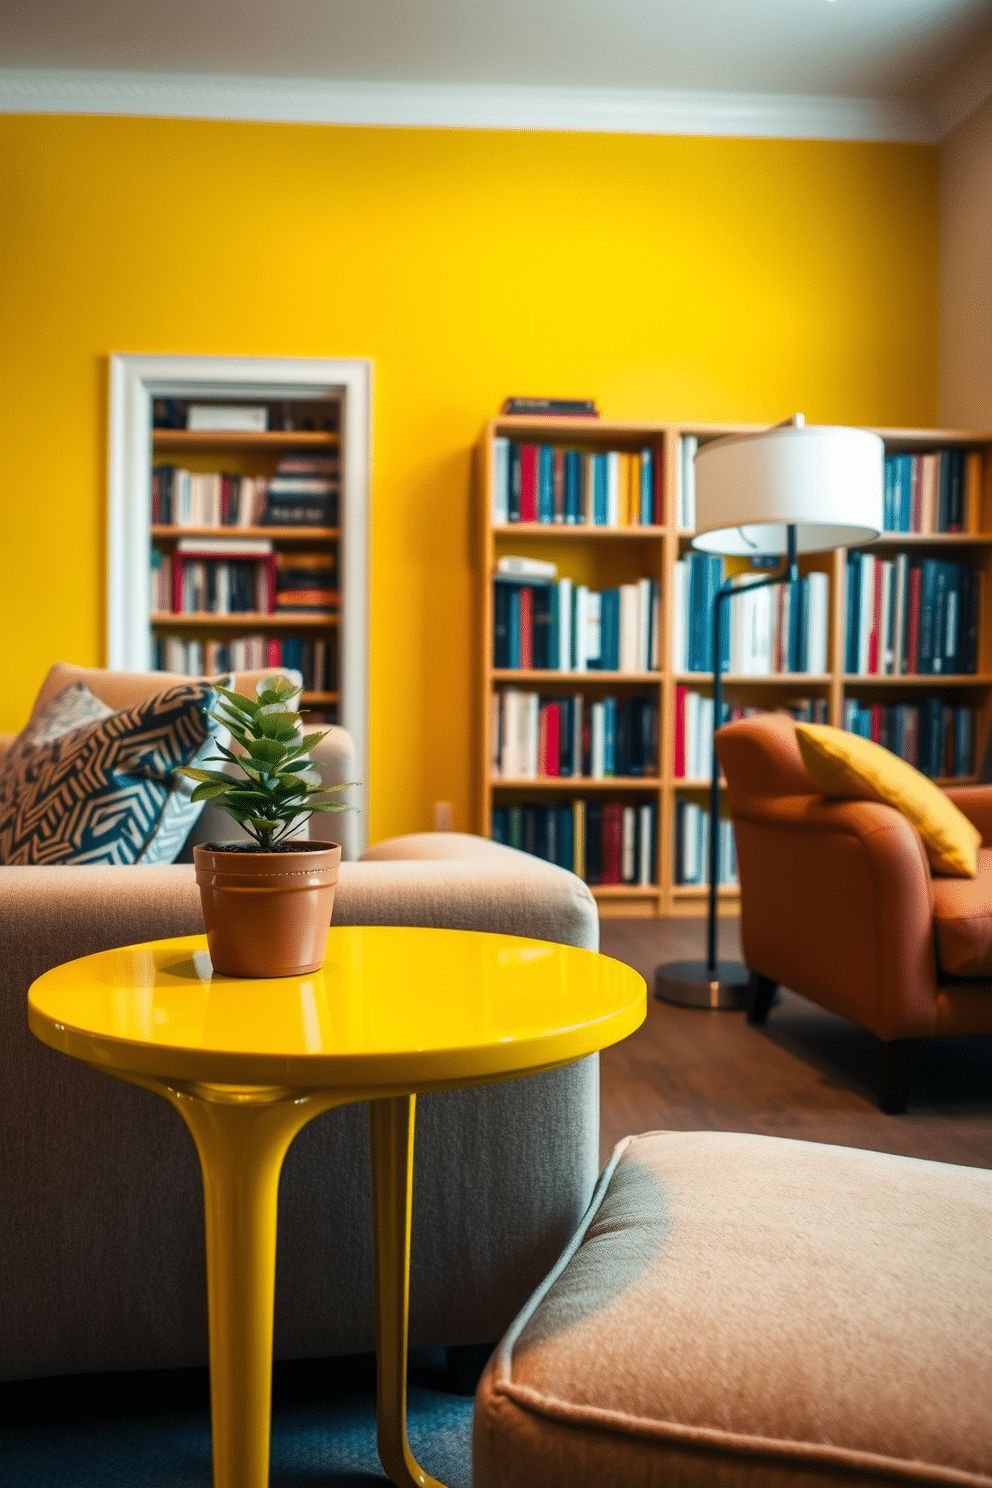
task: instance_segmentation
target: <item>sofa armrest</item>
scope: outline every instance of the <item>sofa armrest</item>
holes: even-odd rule
[[[983,846],[992,846],[992,785],[975,785],[974,786],[946,788],[945,792],[951,801],[980,830]]]
[[[370,848],[359,862],[341,870],[334,910],[334,924],[370,923],[475,929],[534,938],[598,951],[599,927],[597,904],[587,885],[575,874],[527,854],[480,837],[457,833],[424,833],[390,839]]]
[[[872,802],[838,801],[803,795],[749,801],[733,811],[741,886],[742,944],[747,966],[887,1039],[927,1036],[935,1031],[937,994],[931,873],[918,832],[895,808]]]

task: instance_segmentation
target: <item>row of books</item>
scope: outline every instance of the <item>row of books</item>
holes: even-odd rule
[[[852,552],[847,563],[845,671],[859,675],[970,674],[977,670],[982,572],[968,564],[928,558],[912,563],[905,552],[888,561],[870,553]]]
[[[706,884],[710,883],[709,864],[709,834],[710,814],[707,808],[693,801],[677,797],[675,803],[674,835],[675,839],[674,883],[681,885]],[[738,880],[736,846],[732,821],[721,817],[718,829],[717,858],[717,884],[722,885],[736,885]]]
[[[221,615],[249,613],[297,615],[335,613],[339,604],[335,555],[322,552],[275,552],[270,539],[248,539],[200,538],[179,538],[173,552],[151,548],[151,599],[156,611],[178,614],[208,613]]]
[[[844,704],[844,728],[879,743],[930,777],[967,777],[975,772],[976,710],[971,706],[949,704],[932,697],[919,704],[863,705],[850,698]]]
[[[592,701],[580,695],[544,698],[535,693],[506,688],[493,693],[492,708],[491,764],[493,776],[509,779],[533,779],[541,777],[584,777],[596,779],[658,775],[658,700],[649,696],[608,697]]]
[[[324,638],[247,636],[218,640],[156,635],[153,647],[153,669],[188,676],[214,676],[229,672],[255,671],[268,667],[283,666],[300,672],[306,691],[331,692],[336,690],[336,649]]]
[[[813,571],[790,583],[753,588],[742,575],[732,597],[722,603],[720,645],[722,670],[737,675],[766,675],[776,673],[823,673],[827,672],[829,621],[829,577],[823,572]],[[724,559],[693,551],[674,565],[672,608],[672,665],[675,672],[713,671],[713,604],[724,579]]]
[[[673,776],[677,779],[709,779],[711,775],[714,722],[714,700],[680,684],[675,690],[673,754]],[[808,697],[784,702],[773,711],[786,713],[797,721],[827,724],[829,720],[829,705],[826,697]],[[724,722],[731,722],[769,711],[755,706],[733,705],[724,709]]]
[[[618,802],[579,799],[567,804],[514,804],[493,809],[491,838],[573,871],[591,885],[650,885],[656,882],[657,846],[657,809],[654,802],[634,805]]]
[[[152,525],[201,527],[306,526],[332,527],[337,525],[339,497],[337,456],[286,455],[281,459],[274,475],[268,478],[223,472],[196,472],[169,464],[155,465],[152,474]]]
[[[567,578],[555,580],[497,572],[494,576],[494,667],[498,669],[548,669],[556,671],[602,671],[630,673],[658,670],[660,583],[650,578],[598,592]]]
[[[491,509],[494,525],[520,522],[618,527],[661,525],[663,521],[656,452],[648,446],[636,452],[620,451],[592,452],[534,443],[520,443],[498,436],[493,439]]]
[[[883,520],[885,530],[907,533],[975,532],[979,531],[982,470],[982,453],[955,448],[923,453],[898,453],[885,456]]]

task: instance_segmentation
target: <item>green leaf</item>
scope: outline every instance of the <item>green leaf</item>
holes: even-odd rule
[[[190,798],[192,802],[215,799],[226,794],[226,788],[209,782],[198,785],[192,793]]]
[[[284,745],[276,739],[266,737],[250,741],[248,748],[249,755],[252,760],[271,766],[276,766],[282,763],[286,757],[286,750]]]
[[[199,782],[216,782],[226,787],[232,784],[230,777],[218,771],[203,770],[196,768],[183,766],[175,768],[173,772]]]
[[[312,812],[334,813],[347,811],[353,809],[346,804],[341,802],[319,802],[309,801],[307,809]]]
[[[218,691],[228,704],[253,719],[257,711],[257,704],[243,695],[222,687],[218,687]]]
[[[256,696],[261,700],[263,693],[272,693],[277,698],[291,698],[303,690],[299,684],[294,684],[289,678],[279,675],[271,675],[262,678],[256,684]]]

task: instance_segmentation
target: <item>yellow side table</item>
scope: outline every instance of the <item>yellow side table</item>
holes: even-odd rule
[[[481,1084],[564,1065],[622,1039],[644,1021],[646,983],[629,967],[598,954],[533,940],[468,931],[378,927],[331,927],[322,970],[304,977],[254,981],[214,974],[203,936],[168,940],[103,952],[55,967],[32,984],[28,1002],[29,1027],[43,1043],[166,1097],[182,1115],[198,1148],[204,1185],[209,1321],[214,1488],[265,1488],[268,1480],[277,1200],[281,1163],[294,1136],[310,1119],[334,1106],[366,1100],[370,1106],[378,1384],[378,1445],[383,1466],[398,1488],[435,1485],[413,1458],[406,1432],[406,1376],[415,1094]]]

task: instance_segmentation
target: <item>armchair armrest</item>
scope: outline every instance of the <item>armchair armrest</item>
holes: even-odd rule
[[[936,1027],[936,959],[932,925],[933,894],[930,870],[918,832],[898,810],[878,803],[830,800],[811,795],[749,798],[733,805],[741,886],[743,951],[748,966],[887,1039],[931,1035]]]
[[[949,798],[978,829],[981,833],[983,846],[992,846],[992,785],[975,785],[971,786],[946,788],[945,792]]]

